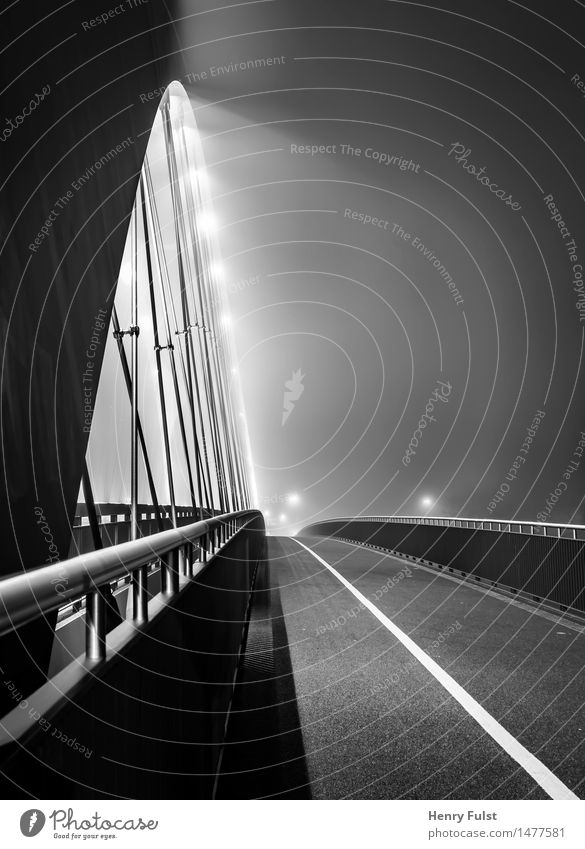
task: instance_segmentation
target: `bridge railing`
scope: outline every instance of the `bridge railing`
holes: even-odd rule
[[[68,663],[30,693],[18,667],[7,654],[1,660],[3,674],[0,681],[11,708],[0,720],[0,794],[7,799],[25,790],[34,797],[43,798],[48,786],[57,798],[210,798],[213,794],[225,741],[226,727],[247,632],[257,570],[264,557],[265,531],[262,513],[253,510],[221,515],[8,577],[0,581],[0,633],[18,638],[28,624],[67,602],[85,595],[85,608],[70,627],[81,625],[80,639],[71,650]],[[127,590],[129,616],[112,624],[112,607],[122,596],[108,594],[111,584],[126,576],[132,581]],[[63,631],[57,630],[53,642],[63,641]]]
[[[330,536],[385,550],[402,557],[455,574],[459,577],[483,583],[580,616],[585,615],[585,526],[450,517],[410,516],[362,516],[326,520],[307,526],[299,533]]]
[[[555,537],[568,539],[585,540],[585,525],[561,525],[549,523],[533,523],[522,521],[465,518],[418,516],[374,516],[372,517],[356,517],[331,520],[329,521],[362,522],[370,522],[425,525],[443,527],[462,528]],[[311,525],[306,528],[314,527]]]
[[[259,511],[242,511],[212,518],[77,556],[64,561],[10,576],[0,580],[0,636],[13,631],[55,609],[85,597],[86,623],[86,656],[88,660],[100,660],[106,656],[106,614],[107,596],[105,590],[112,582],[124,578],[129,579],[132,585],[133,619],[138,625],[148,621],[148,570],[155,562],[161,566],[161,595],[168,600],[178,592],[180,576],[191,578],[205,566],[210,557],[240,530],[261,518]]]

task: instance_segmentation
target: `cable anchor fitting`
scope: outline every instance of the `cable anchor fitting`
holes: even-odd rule
[[[113,333],[114,338],[120,339],[127,335],[133,336],[134,335],[138,337],[140,333],[140,329],[138,325],[130,325],[129,329],[125,330],[114,330]]]
[[[198,326],[197,324],[188,324],[185,329],[181,330],[176,330],[175,333],[176,336],[186,335],[191,333],[192,329]]]

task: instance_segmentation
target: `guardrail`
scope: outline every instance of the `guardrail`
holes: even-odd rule
[[[466,519],[449,517],[385,516],[361,517],[355,517],[337,518],[323,521],[350,522],[374,522],[404,524],[411,524],[483,530],[555,537],[580,540],[585,540],[585,525],[560,525],[549,523],[534,523],[511,520],[500,521],[470,518]],[[302,530],[311,528],[320,523],[313,523]]]
[[[237,672],[244,649],[257,570],[264,558],[265,522],[258,510],[222,515],[7,577],[0,582],[0,635],[11,631],[17,639],[30,622],[77,598],[85,596],[85,657],[83,653],[84,634],[81,629],[69,662],[32,692],[9,656],[2,659],[3,675],[0,679],[12,707],[0,721],[0,792],[5,799],[25,791],[35,798],[42,798],[48,787],[59,798],[210,798],[213,794]],[[110,585],[128,577],[128,616],[112,624]]]
[[[337,537],[380,548],[415,561],[518,594],[540,603],[550,604],[564,611],[571,611],[582,617],[585,612],[585,526],[447,517],[379,516],[367,517],[361,516],[326,520],[306,526],[299,533]]]
[[[100,660],[106,657],[106,596],[103,589],[111,582],[128,576],[131,580],[133,601],[133,618],[136,624],[148,622],[148,566],[159,561],[161,568],[161,595],[169,600],[179,590],[179,575],[193,576],[196,562],[200,567],[234,535],[251,522],[262,516],[258,511],[244,511],[223,515],[74,557],[64,561],[7,577],[0,581],[0,636],[12,631],[65,604],[85,596],[86,622],[86,656],[88,660]]]

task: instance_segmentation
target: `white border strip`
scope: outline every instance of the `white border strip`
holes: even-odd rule
[[[553,800],[581,800],[565,784],[501,725],[446,672],[410,638],[336,570],[306,545],[295,538],[290,538],[309,553],[335,576],[408,650],[435,678],[447,691],[492,738],[508,754],[519,764]]]

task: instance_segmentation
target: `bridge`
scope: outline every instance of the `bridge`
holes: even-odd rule
[[[221,286],[217,286],[217,248],[206,222],[213,213],[204,180],[205,166],[188,98],[179,83],[170,85],[160,101],[139,177],[118,277],[103,307],[92,313],[81,375],[83,398],[76,438],[87,447],[76,463],[79,492],[67,534],[56,533],[53,504],[37,491],[30,531],[46,550],[39,561],[0,580],[2,653],[0,756],[3,794],[56,795],[73,798],[445,798],[576,799],[585,794],[580,756],[585,598],[585,527],[429,517],[358,517],[327,521],[304,527],[296,537],[267,536],[263,514],[256,509],[249,445]]]
[[[9,634],[60,607],[47,682],[31,694],[23,689],[22,678],[3,669],[3,683],[13,705],[1,723],[2,785],[5,796],[28,794],[42,798],[50,785],[53,794],[70,798],[186,798],[579,799],[584,789],[579,753],[582,694],[584,528],[409,517],[342,519],[307,527],[299,537],[267,537],[260,512],[245,510],[185,523],[2,580],[1,633]]]
[[[17,172],[20,180],[9,196],[2,247],[8,270],[2,314],[2,556],[0,564],[0,789],[5,799],[303,799],[584,800],[585,525],[466,516],[371,515],[367,504],[353,516],[319,518],[287,534],[260,509],[246,409],[235,353],[203,146],[188,93],[167,67],[171,52],[151,68],[151,43],[139,43],[133,109],[127,114],[124,83],[79,112],[81,132],[61,161],[53,165],[51,144],[39,145],[35,169],[18,172],[20,150],[8,153],[4,187]],[[302,392],[300,370],[285,385],[283,426]],[[70,91],[78,92],[76,74],[61,68]],[[163,12],[149,8],[155,33]],[[406,466],[420,444],[411,440]],[[115,81],[124,76],[113,57]],[[349,220],[372,224],[348,210]]]

